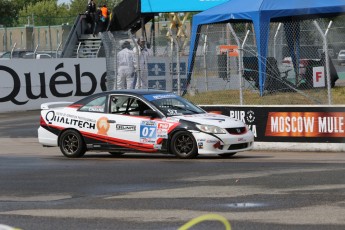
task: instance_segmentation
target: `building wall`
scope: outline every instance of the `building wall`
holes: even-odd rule
[[[15,49],[26,50],[34,50],[37,46],[37,51],[56,51],[61,42],[60,50],[62,50],[63,45],[66,40],[71,29],[71,26],[67,25],[56,25],[54,26],[42,26],[36,27],[30,26],[22,27],[0,28],[0,51],[3,52],[10,51],[15,45]]]

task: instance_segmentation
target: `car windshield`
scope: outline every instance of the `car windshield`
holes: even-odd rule
[[[187,100],[174,94],[156,94],[154,95],[145,95],[144,97],[148,100],[154,105],[163,113],[167,116],[188,115],[195,114],[206,113],[205,111]]]

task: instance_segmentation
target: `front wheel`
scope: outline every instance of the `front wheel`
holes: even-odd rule
[[[61,135],[60,140],[60,149],[64,156],[68,157],[69,158],[76,158],[81,157],[85,154],[86,150],[86,147],[83,139],[79,132],[78,132],[74,130],[67,130]]]
[[[171,146],[170,149],[172,153],[180,158],[188,159],[196,157],[198,154],[197,144],[194,137],[190,132],[184,131],[180,131],[173,135],[171,142]]]

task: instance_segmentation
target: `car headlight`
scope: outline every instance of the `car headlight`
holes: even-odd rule
[[[209,125],[196,125],[197,128],[202,131],[207,133],[220,134],[226,134],[226,130],[217,126]]]

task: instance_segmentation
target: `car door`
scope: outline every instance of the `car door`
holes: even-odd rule
[[[87,102],[86,104],[79,108],[75,115],[79,120],[83,120],[90,123],[95,124],[89,127],[87,126],[78,127],[80,132],[83,136],[88,148],[91,149],[107,149],[109,145],[108,144],[108,132],[110,125],[108,122],[109,118],[109,114],[107,113],[108,109],[108,97],[104,95]]]
[[[138,97],[127,95],[112,95],[110,98],[109,122],[110,126],[108,133],[109,142],[112,148],[117,149],[124,149],[149,152],[156,151],[154,147],[157,139],[156,130],[156,121],[154,121],[149,117],[143,115],[143,111],[151,108],[148,104]]]

